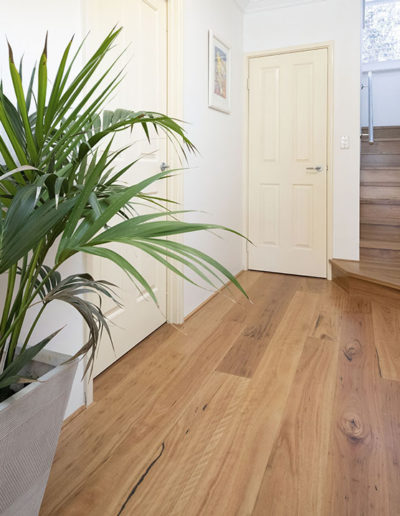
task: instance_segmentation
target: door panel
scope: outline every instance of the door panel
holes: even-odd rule
[[[127,63],[125,71],[126,76],[106,109],[122,108],[127,109],[166,112],[167,34],[166,0],[98,0],[84,0],[85,26],[90,33],[86,51],[90,52],[116,23],[124,28],[118,40],[118,46],[110,56],[105,66],[111,64],[123,50],[127,49],[121,60],[121,65]],[[166,272],[163,266],[140,251],[121,244],[115,244],[109,247],[118,252],[131,262],[148,281],[154,290],[159,303],[158,308],[147,294],[138,290],[131,280],[115,265],[99,258],[90,259],[91,273],[97,278],[106,279],[117,285],[123,308],[117,308],[110,300],[104,300],[103,308],[111,323],[110,327],[113,336],[114,350],[107,336],[103,337],[95,363],[94,374],[96,376],[166,321]],[[132,134],[128,131],[118,134],[115,140],[115,149],[133,144],[122,156],[116,165],[121,168],[141,156],[140,160],[125,176],[124,181],[128,186],[159,172],[161,163],[166,160],[166,138],[152,131],[149,145],[141,128],[135,128]],[[162,198],[166,198],[166,182],[162,181],[150,187],[146,192]],[[145,214],[150,209],[138,204],[135,208],[138,214]],[[121,221],[115,217],[115,222]]]
[[[327,269],[327,183],[326,167],[327,163],[327,49],[300,52],[251,59],[249,70],[249,235],[254,244],[248,246],[249,268],[266,271],[325,277]]]

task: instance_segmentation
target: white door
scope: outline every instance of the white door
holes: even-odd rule
[[[299,52],[250,59],[249,72],[249,237],[255,245],[248,245],[249,269],[321,277],[327,276],[327,104],[328,92],[327,69],[327,49]]]
[[[136,110],[148,110],[166,113],[167,63],[167,4],[165,0],[84,0],[85,27],[89,32],[87,53],[98,45],[114,25],[122,26],[123,30],[117,41],[118,45],[107,64],[127,47],[126,55],[121,59],[121,65],[128,62],[125,72],[126,76],[106,109],[122,108]],[[105,313],[111,322],[110,327],[113,336],[114,350],[105,334],[102,339],[94,368],[95,377],[166,321],[166,270],[160,263],[128,246],[116,244],[111,247],[132,262],[153,288],[159,303],[158,308],[148,295],[138,290],[132,282],[118,267],[108,261],[97,258],[91,259],[90,271],[96,279],[106,279],[119,286],[117,292],[120,296],[123,308],[116,308],[114,304],[105,299],[103,306]],[[166,137],[152,133],[152,143],[148,145],[142,128],[138,128],[132,133],[128,131],[119,134],[115,142],[116,149],[134,142],[133,147],[124,153],[118,164],[121,168],[141,155],[140,161],[126,174],[124,180],[126,184],[133,184],[160,171],[160,164],[166,160]],[[166,181],[161,181],[147,191],[161,198],[166,198]],[[137,212],[143,214],[147,209],[137,205]]]

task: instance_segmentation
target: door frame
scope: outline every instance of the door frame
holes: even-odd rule
[[[251,59],[309,51],[323,49],[327,49],[328,79],[327,126],[327,240],[326,244],[327,252],[327,259],[326,268],[328,281],[332,279],[332,270],[330,261],[333,257],[333,177],[334,173],[333,162],[333,126],[334,118],[333,114],[334,96],[334,41],[302,45],[282,48],[265,51],[251,52],[245,54],[245,71],[244,75],[246,96],[245,97],[246,106],[245,109],[245,145],[244,186],[243,190],[244,194],[243,204],[244,208],[244,224],[247,234],[249,234],[249,190],[250,168],[249,137],[250,139],[249,102],[249,67]],[[244,262],[248,271],[248,257],[247,246],[244,246]]]
[[[167,115],[179,120],[183,120],[183,73],[184,69],[183,60],[184,25],[184,0],[164,0],[167,4]],[[184,319],[184,286],[182,278],[167,269],[167,288],[167,307],[165,316],[168,323],[181,324]],[[166,179],[167,183],[167,197],[182,205],[184,200],[184,185],[183,172]],[[167,161],[172,170],[182,168],[181,158],[174,144],[168,139],[167,146]],[[83,380],[84,388],[85,405],[89,406],[93,401],[93,377],[86,375]],[[87,271],[91,269],[91,256],[84,255],[84,267]],[[88,337],[88,331],[85,325],[83,332],[84,343]],[[176,268],[183,270],[183,265],[174,264]],[[182,237],[174,237],[179,241]],[[82,16],[84,15],[82,4]],[[174,209],[172,203],[170,208]],[[86,364],[86,357],[84,363]]]
[[[184,108],[184,0],[166,0],[167,4],[167,115],[183,121]],[[182,278],[168,269],[167,274],[167,309],[166,318],[168,323],[177,324],[182,324],[184,320],[184,282]],[[167,198],[173,200],[183,207],[184,201],[184,180],[183,171],[167,179]],[[182,168],[182,159],[172,141],[168,139],[167,148],[167,159],[172,170]],[[170,239],[180,242],[184,241],[181,235]],[[174,266],[183,272],[183,265],[174,262]],[[175,209],[171,203],[170,210]]]

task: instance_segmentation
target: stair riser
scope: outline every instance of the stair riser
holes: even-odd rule
[[[388,127],[375,127],[374,130],[374,138],[400,138],[400,127],[398,126],[390,126]],[[362,130],[362,134],[368,134],[368,128],[363,126]]]
[[[375,262],[379,264],[386,263],[384,264],[392,265],[396,267],[400,267],[400,251],[389,250],[371,249],[366,249],[360,248],[360,260],[365,261],[370,261]]]
[[[398,182],[400,187],[400,169],[361,169],[361,183],[381,183],[383,186],[386,183],[394,184]]]
[[[400,141],[382,141],[380,142],[376,142],[372,144],[365,142],[361,142],[361,154],[375,154],[382,155],[393,154],[395,155],[400,154]]]
[[[400,251],[400,242],[393,241],[375,240],[365,240],[361,239],[360,242],[360,248],[367,249],[390,250],[396,251]]]
[[[376,241],[395,242],[400,243],[400,228],[396,226],[378,225],[365,224],[361,224],[360,233],[361,240]]]
[[[362,200],[375,200],[400,201],[400,187],[384,186],[361,186],[360,195]]]
[[[361,154],[361,168],[368,167],[400,167],[400,154]]]
[[[388,204],[384,205],[372,204],[361,204],[360,213],[360,217],[361,223],[400,226],[400,205],[392,205]],[[400,233],[400,227],[399,230]]]

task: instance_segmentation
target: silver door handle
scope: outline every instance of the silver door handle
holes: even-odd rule
[[[162,162],[160,166],[160,170],[163,172],[169,169],[170,167],[167,163],[163,162]]]
[[[315,167],[307,167],[306,170],[309,171],[314,171],[314,173],[320,173],[324,171],[322,170],[324,170],[322,166],[317,166]]]

